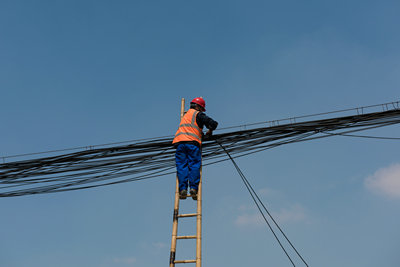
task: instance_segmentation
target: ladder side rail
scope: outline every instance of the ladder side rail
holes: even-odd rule
[[[172,238],[171,242],[170,261],[169,266],[172,267],[176,266],[175,265],[176,247],[177,240],[178,224],[179,203],[179,182],[177,177],[176,179],[176,185],[175,200],[173,217],[173,221]]]
[[[175,200],[174,204],[173,223],[172,238],[171,242],[170,261],[169,266],[171,267],[175,267],[176,247],[177,238],[178,226],[179,203],[179,181],[177,175],[176,177],[176,181]],[[181,100],[181,108],[180,117],[181,119],[184,115],[185,100],[183,97]]]
[[[202,166],[200,169],[200,180],[198,189],[197,204],[197,230],[196,249],[196,267],[201,267],[201,251],[202,245],[201,247],[202,241],[202,192]]]

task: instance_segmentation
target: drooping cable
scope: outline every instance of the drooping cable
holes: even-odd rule
[[[273,217],[259,197],[258,195],[250,183],[237,164],[230,154],[218,140],[219,139],[215,139],[216,143],[220,146],[227,155],[233,164],[238,173],[246,187],[254,202],[269,228],[272,233],[280,246],[294,267],[295,265],[293,261],[286,250],[267,219],[260,206],[261,205],[267,214],[292,248],[305,265],[308,267],[308,265],[304,259],[297,250],[284,232]]]

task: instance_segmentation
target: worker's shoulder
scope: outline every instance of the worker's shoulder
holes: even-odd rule
[[[199,111],[199,115],[202,116],[209,117],[205,112]]]
[[[202,119],[206,119],[211,118],[204,113],[205,112],[200,111],[199,110],[197,116]]]
[[[218,123],[215,120],[208,116],[203,112],[200,111],[197,116],[197,119],[207,124],[210,123]]]

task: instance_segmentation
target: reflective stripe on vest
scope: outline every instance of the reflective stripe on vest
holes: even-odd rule
[[[174,138],[173,143],[175,143],[183,141],[195,141],[201,144],[202,133],[202,129],[197,125],[196,118],[199,112],[193,109],[189,109],[189,111],[184,115],[182,119],[179,127],[176,133]]]

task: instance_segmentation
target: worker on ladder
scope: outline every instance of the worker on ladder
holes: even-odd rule
[[[176,162],[177,174],[179,182],[179,195],[180,199],[186,199],[188,186],[190,186],[190,194],[194,200],[197,200],[197,193],[200,180],[201,156],[201,148],[203,135],[203,127],[206,126],[208,130],[205,136],[211,136],[213,131],[217,128],[218,124],[217,122],[209,117],[205,113],[205,100],[201,97],[197,97],[192,100],[190,104],[190,108],[186,114],[182,118],[174,139],[173,143],[176,148],[176,152],[175,156]]]

